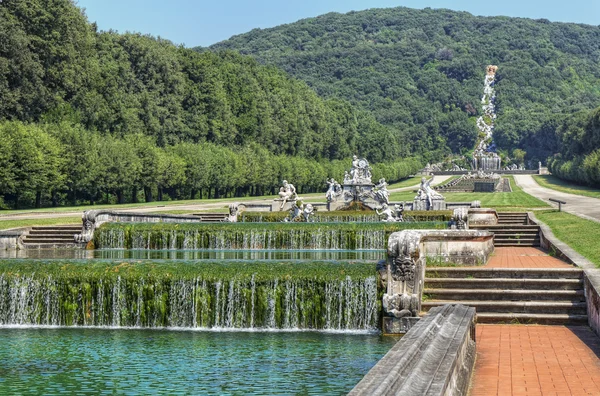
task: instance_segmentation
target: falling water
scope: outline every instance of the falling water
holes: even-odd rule
[[[27,276],[21,276],[10,273],[0,273],[0,325],[102,326],[159,328],[164,327],[208,328],[249,328],[366,330],[376,328],[378,320],[377,283],[375,276],[347,278],[340,280],[299,279],[290,278],[280,279],[275,275],[270,280],[260,280],[255,277],[239,279],[174,278],[167,275],[163,277],[147,276],[134,279],[118,276],[96,277],[90,276],[64,277],[32,274]]]

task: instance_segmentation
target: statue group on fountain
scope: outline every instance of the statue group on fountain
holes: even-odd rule
[[[294,204],[291,209],[288,217],[283,220],[285,222],[314,222],[314,217],[315,209],[312,204],[309,203],[305,205],[300,201],[296,200]]]
[[[395,204],[393,210],[387,203],[383,203],[380,211],[376,208],[376,212],[381,218],[381,222],[403,222],[404,220],[403,216],[404,208],[404,203],[401,205]]]
[[[352,162],[352,167],[348,176],[350,183],[348,184],[371,184],[371,178],[372,176],[371,171],[371,167],[366,159],[360,159],[354,154]],[[346,185],[346,175],[344,181]]]
[[[420,188],[418,191],[413,208],[413,210],[441,210],[445,209],[445,198],[441,194],[436,191],[430,186],[431,180],[428,180],[422,176]]]
[[[331,202],[336,201],[341,195],[342,197],[343,191],[342,186],[333,178],[330,179],[325,182],[328,184],[328,189],[326,193],[326,198],[327,202]]]

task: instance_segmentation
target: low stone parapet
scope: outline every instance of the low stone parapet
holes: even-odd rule
[[[354,396],[363,395],[373,396],[386,395],[466,395],[475,358],[475,328],[476,318],[475,309],[460,305],[448,305],[434,308],[408,331],[403,337],[366,375],[349,394]]]

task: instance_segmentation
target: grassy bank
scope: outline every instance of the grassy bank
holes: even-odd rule
[[[598,246],[600,239],[600,223],[584,219],[568,213],[549,210],[550,211],[539,211],[534,214],[538,219],[548,225],[556,237],[592,262],[600,268],[600,250]]]
[[[571,182],[565,181],[554,176],[550,175],[535,175],[533,177],[538,184],[543,187],[567,193],[591,197],[596,198],[600,198],[600,189],[579,185]]]

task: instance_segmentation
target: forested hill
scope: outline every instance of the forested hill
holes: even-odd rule
[[[376,123],[371,115],[356,110],[342,100],[322,100],[304,83],[291,78],[276,68],[259,65],[255,60],[232,53],[204,54],[176,46],[165,40],[134,34],[118,34],[114,32],[98,32],[72,0],[3,0],[0,7],[0,119],[31,121],[72,119],[91,130],[122,136],[140,132],[153,137],[160,146],[182,142],[211,142],[224,145],[260,144],[275,154],[299,155],[310,158],[347,158],[358,149],[358,138],[362,135],[369,135],[369,141],[359,148],[376,161],[398,158],[399,150],[396,145],[386,152],[378,146],[389,138],[387,129]]]
[[[301,192],[324,190],[326,177],[341,177],[352,154],[360,154],[379,164],[373,169],[379,177],[397,180],[414,172],[420,165],[420,159],[398,160],[406,151],[388,128],[379,123],[367,111],[355,108],[343,99],[322,99],[305,83],[272,66],[261,65],[254,59],[231,52],[201,53],[174,45],[169,41],[141,35],[98,31],[73,0],[1,0],[0,5],[0,208],[104,202],[167,199],[252,195],[274,193],[284,177],[295,182]]]
[[[265,64],[276,65],[308,83],[321,95],[344,98],[371,111],[379,121],[408,134],[412,150],[420,152],[444,146],[443,137],[454,151],[472,148],[476,132],[466,118],[480,111],[485,66],[492,63],[499,66],[496,89],[499,118],[496,123],[497,142],[504,148],[521,147],[529,153],[529,158],[543,160],[557,149],[557,140],[551,136],[556,126],[556,115],[594,108],[600,103],[600,27],[507,17],[477,17],[465,12],[425,9],[392,8],[371,10],[342,14],[332,13],[269,29],[256,29],[212,46],[211,50],[230,49],[252,55]]]

